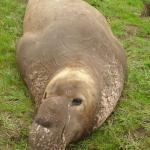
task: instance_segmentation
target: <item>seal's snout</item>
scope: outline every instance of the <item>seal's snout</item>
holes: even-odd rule
[[[66,146],[66,142],[63,140],[67,116],[67,103],[63,97],[51,97],[45,99],[39,108],[39,109],[33,123],[30,131],[29,142],[29,149],[32,150],[56,150],[56,149],[60,150],[64,150]],[[59,104],[58,102],[59,100]]]

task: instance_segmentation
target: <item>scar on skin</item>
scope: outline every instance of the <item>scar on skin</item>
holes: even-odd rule
[[[39,130],[40,126],[39,124],[36,130],[37,132]]]

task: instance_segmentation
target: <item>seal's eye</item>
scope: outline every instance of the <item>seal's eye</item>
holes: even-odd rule
[[[82,99],[78,98],[76,98],[72,100],[72,104],[73,106],[77,106],[81,104],[82,103]]]

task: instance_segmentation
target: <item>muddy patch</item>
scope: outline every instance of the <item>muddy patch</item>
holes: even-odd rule
[[[134,131],[134,137],[139,138],[143,138],[149,136],[150,136],[150,132],[149,134],[148,132],[145,128],[141,126],[142,127],[140,127]]]
[[[129,39],[136,35],[138,28],[136,25],[127,25],[124,30],[125,30],[125,34],[124,34],[120,37],[118,37],[122,40],[127,39]]]
[[[126,33],[128,37],[130,37],[136,35],[138,27],[134,25],[128,25],[126,28]]]
[[[141,16],[144,17],[150,17],[150,2],[145,2],[144,5],[143,12],[142,10]]]

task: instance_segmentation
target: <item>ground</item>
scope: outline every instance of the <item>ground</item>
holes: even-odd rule
[[[150,150],[150,17],[145,17],[141,15],[144,7],[143,2],[145,0],[86,0],[92,5],[103,13],[112,28],[114,35],[118,37],[125,49],[128,60],[128,82],[125,87],[123,94],[114,112],[103,125],[88,137],[81,141],[71,146],[71,150]],[[27,88],[21,79],[16,63],[15,52],[15,43],[22,33],[22,22],[26,4],[26,0],[0,0],[0,150],[26,150],[27,146],[28,129],[34,115],[34,104]]]

